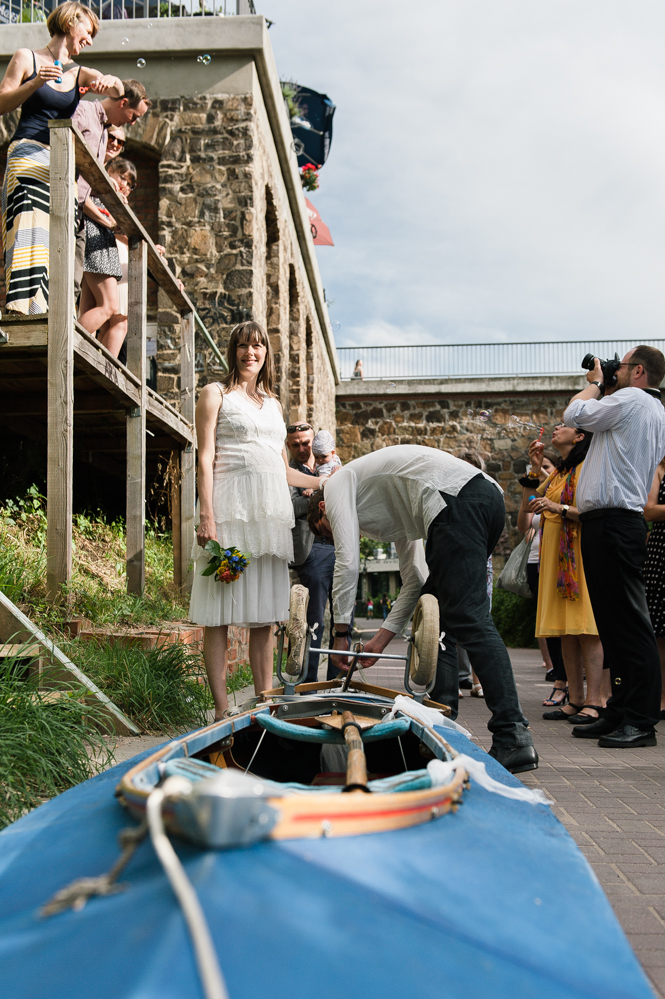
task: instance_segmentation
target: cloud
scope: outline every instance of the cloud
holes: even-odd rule
[[[319,259],[333,319],[340,322],[337,344],[585,339],[663,336],[665,256],[665,138],[661,110],[665,102],[665,72],[660,43],[665,27],[665,7],[657,0],[630,6],[618,0],[421,0],[416,9],[393,0],[304,5],[296,0],[263,0],[263,11],[276,21],[271,33],[280,73],[328,93],[338,106],[331,156],[321,173],[321,190],[311,197],[334,235],[335,248],[321,248]]]

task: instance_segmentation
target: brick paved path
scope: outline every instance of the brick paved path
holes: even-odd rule
[[[542,702],[553,686],[545,681],[539,653],[535,650],[510,650],[521,702],[531,726],[540,759],[539,770],[521,775],[525,785],[542,787],[555,800],[554,811],[572,835],[594,869],[638,957],[661,999],[665,999],[665,723],[661,724],[662,734],[659,747],[625,751],[600,749],[595,741],[574,739],[568,722],[547,722],[542,719]],[[458,720],[470,730],[482,747],[488,749],[492,741],[486,727],[488,712],[484,702],[465,693]],[[402,690],[403,668],[382,663],[365,674],[370,681]],[[392,643],[386,651],[398,653],[405,643]],[[379,622],[361,622],[357,626],[378,629]],[[556,961],[556,928],[553,928],[552,955]]]

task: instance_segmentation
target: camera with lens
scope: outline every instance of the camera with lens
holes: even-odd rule
[[[611,386],[617,383],[617,372],[621,366],[621,361],[617,352],[613,359],[609,360],[600,360],[601,369],[604,377],[605,386]],[[581,368],[591,371],[595,368],[595,355],[589,353],[584,358],[581,364]]]

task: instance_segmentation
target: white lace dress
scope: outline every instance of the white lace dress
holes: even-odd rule
[[[218,418],[213,473],[213,510],[219,544],[223,547],[233,546],[252,555],[250,564],[239,579],[228,584],[201,575],[211,557],[194,542],[194,578],[190,606],[190,620],[208,627],[230,624],[256,627],[288,618],[290,589],[287,564],[293,559],[292,532],[294,516],[282,453],[287,429],[275,398],[264,397],[261,410],[252,404],[241,391],[233,391],[224,395]]]

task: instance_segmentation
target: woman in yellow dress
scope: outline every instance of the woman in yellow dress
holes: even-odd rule
[[[603,653],[587,589],[581,555],[579,514],[575,505],[575,493],[581,467],[589,447],[593,434],[558,424],[552,435],[552,444],[561,455],[557,468],[538,488],[524,487],[521,510],[541,514],[540,573],[536,625],[536,637],[560,636],[568,683],[569,702],[543,714],[547,720],[568,720],[575,724],[589,724],[595,721],[604,702],[601,692],[603,668]],[[545,445],[534,440],[529,449],[533,477],[539,477]],[[584,697],[583,673],[586,673],[587,691]]]

